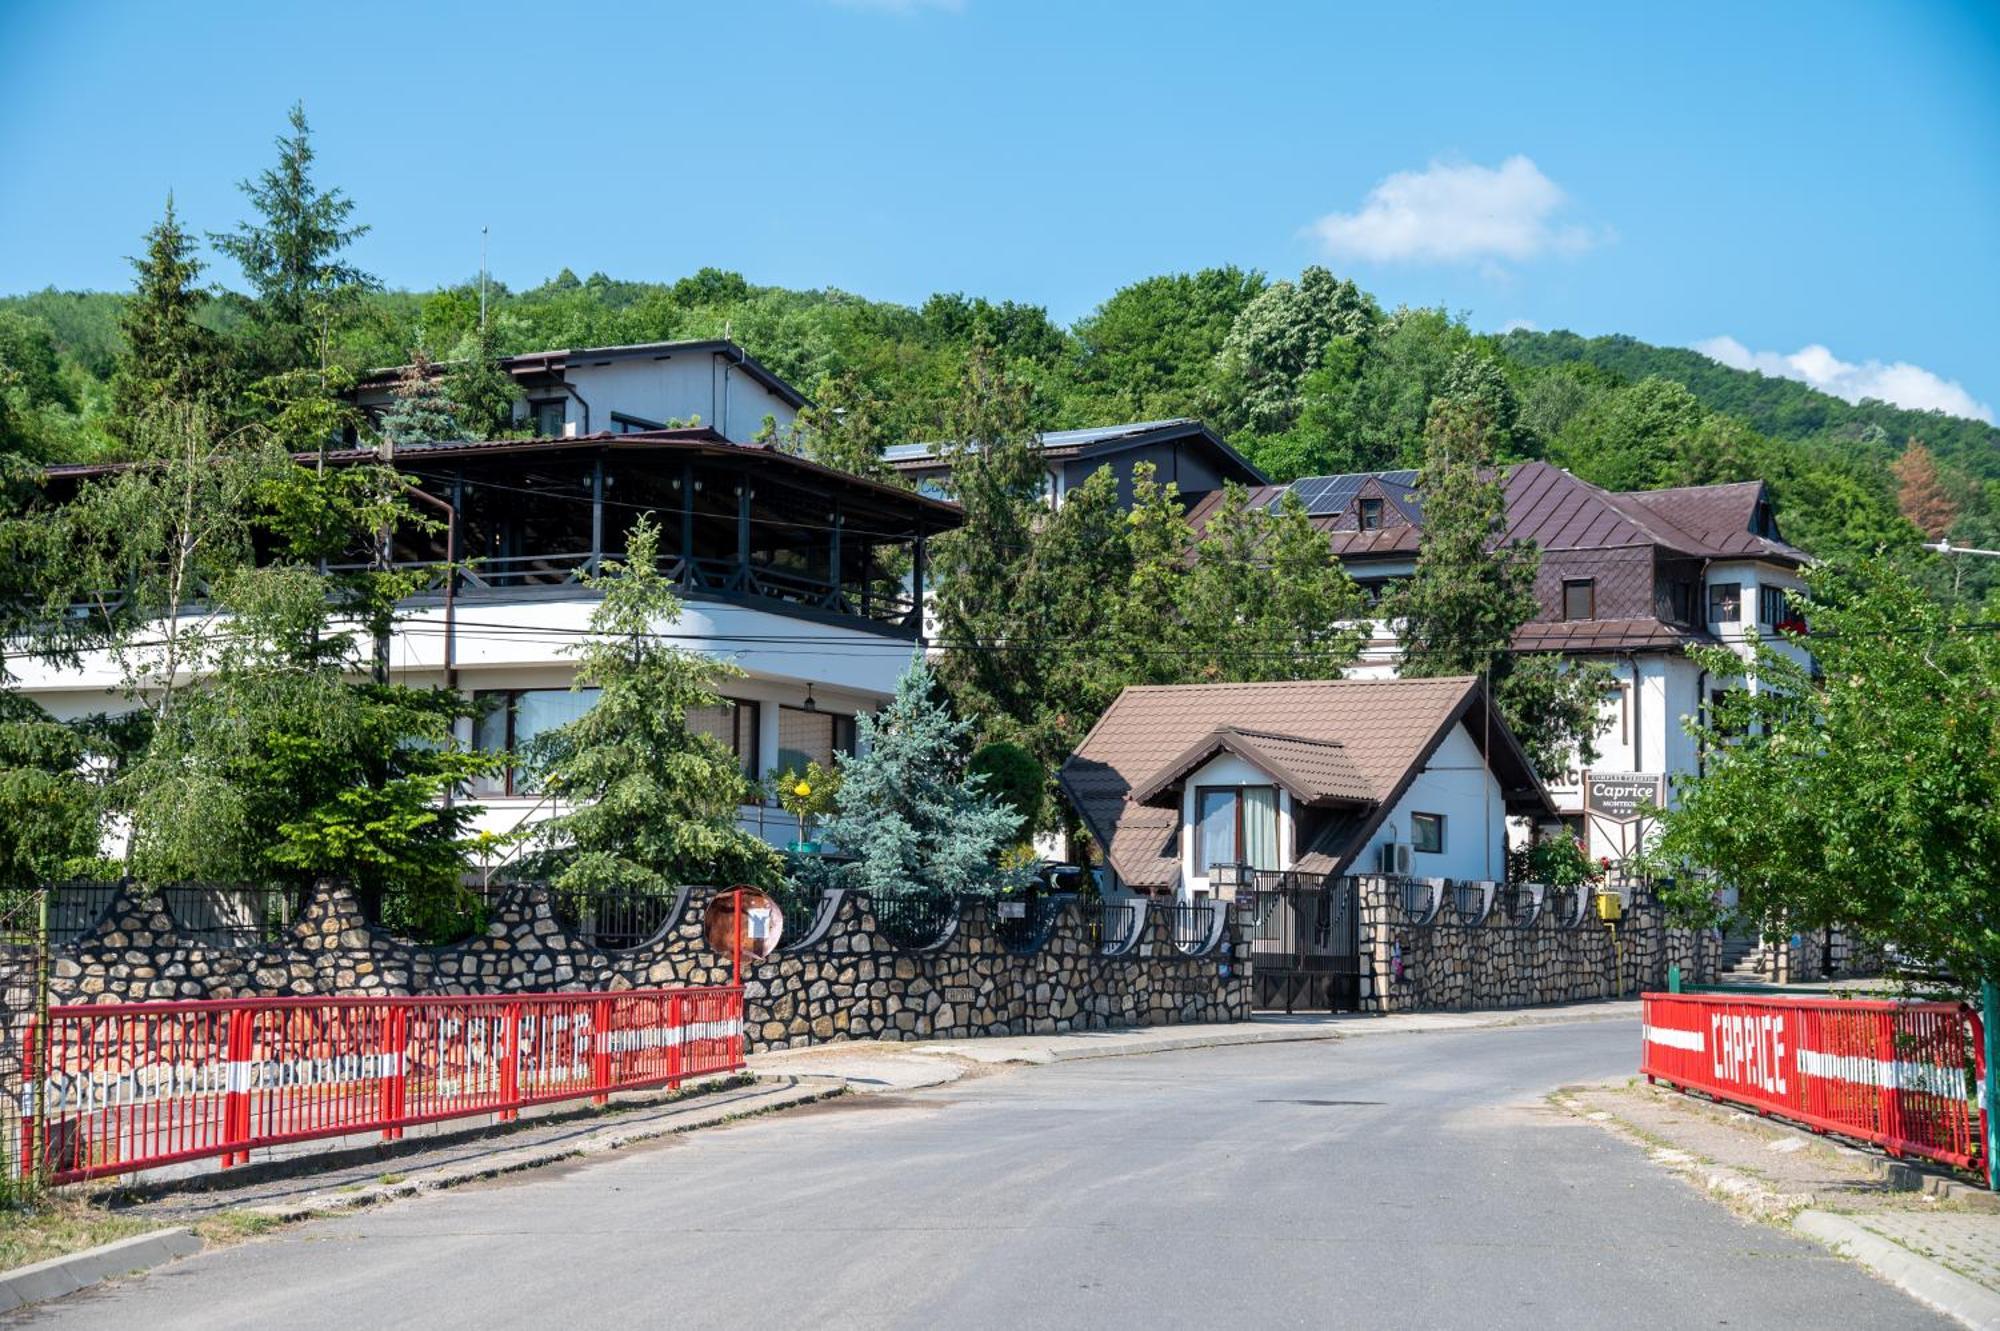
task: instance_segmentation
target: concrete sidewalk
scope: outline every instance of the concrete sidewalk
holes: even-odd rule
[[[2000,1327],[2000,1198],[1939,1168],[1898,1161],[1716,1102],[1641,1083],[1571,1088],[1555,1098],[1558,1106],[1643,1144],[1653,1160],[1740,1212],[1811,1237],[1867,1268],[1928,1306],[1972,1327]]]
[[[859,1093],[897,1091],[950,1083],[979,1068],[1012,1063],[1040,1065],[1082,1059],[1134,1056],[1190,1049],[1459,1031],[1486,1028],[1637,1019],[1641,1005],[1635,1000],[1615,1000],[1537,1008],[1465,1013],[1435,1013],[1376,1016],[1357,1014],[1266,1014],[1245,1022],[1181,1026],[1157,1026],[919,1043],[861,1042],[822,1045],[753,1055],[747,1064],[758,1075],[837,1078]]]

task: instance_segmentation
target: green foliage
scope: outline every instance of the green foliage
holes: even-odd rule
[[[787,448],[822,464],[876,480],[895,481],[899,475],[882,458],[886,446],[895,441],[887,428],[886,406],[856,371],[848,370],[835,375],[823,376],[814,390],[812,402],[798,413],[790,438],[782,441]]]
[[[1261,274],[1230,266],[1148,278],[1121,289],[1074,326],[1075,386],[1067,414],[1073,419],[1101,421],[1158,419],[1201,414],[1216,361],[1238,317],[1265,286]]]
[[[497,342],[490,328],[474,327],[464,358],[450,369],[445,378],[446,395],[457,407],[457,417],[470,438],[491,439],[503,437],[513,426],[513,413],[518,391],[516,383],[498,364]]]
[[[1553,835],[1537,837],[1526,845],[1508,851],[1508,880],[1517,883],[1539,883],[1562,888],[1577,888],[1595,882],[1602,874],[1601,866],[1590,858],[1583,844],[1574,836],[1565,831]]]
[[[1599,705],[1612,685],[1605,667],[1511,653],[1514,632],[1538,611],[1534,588],[1540,553],[1534,546],[1499,542],[1505,528],[1504,492],[1491,458],[1490,425],[1483,403],[1441,397],[1434,406],[1426,456],[1418,478],[1426,531],[1413,574],[1384,606],[1401,642],[1400,675],[1407,678],[1484,675],[1512,731],[1539,773],[1561,772],[1572,753],[1585,765],[1594,760]]]
[[[124,340],[112,377],[109,428],[127,447],[137,447],[141,418],[164,400],[216,402],[226,385],[226,350],[215,332],[197,321],[209,299],[198,283],[204,266],[198,258],[196,241],[180,224],[170,194],[162,220],[146,233],[146,255],[132,261],[137,277],[136,289],[119,310],[119,327]]]
[[[269,883],[341,876],[381,904],[384,922],[430,936],[447,929],[464,905],[460,879],[469,866],[466,831],[477,806],[442,799],[469,779],[494,770],[493,757],[461,750],[453,738],[454,724],[470,713],[470,704],[456,692],[356,682],[362,652],[354,635],[334,630],[323,579],[309,566],[279,565],[234,571],[217,583],[214,599],[231,618],[231,632],[217,644],[201,685],[183,689],[176,707],[158,716],[151,744],[115,787],[132,825],[131,866],[140,877]]]
[[[237,262],[256,297],[245,310],[249,334],[241,343],[246,364],[259,376],[326,365],[334,326],[352,313],[361,294],[379,286],[375,279],[342,257],[342,252],[370,228],[349,223],[354,205],[338,188],[322,189],[313,181],[310,134],[302,103],[293,106],[288,117],[291,133],[277,138],[279,163],[240,185],[260,220],[241,222],[235,232],[209,236],[216,248]]]
[[[0,688],[0,830],[0,892],[30,887],[72,876],[77,866],[96,857],[101,833],[102,804],[98,787],[84,768],[87,754],[83,729],[58,722],[32,700]]]
[[[1012,742],[998,741],[983,745],[973,753],[967,764],[967,775],[982,778],[986,792],[1017,815],[1017,821],[1009,841],[1018,842],[1028,837],[1039,823],[1048,779],[1046,770],[1026,748]]]
[[[1741,913],[1781,934],[1837,925],[1894,945],[1914,964],[1939,967],[1967,987],[2000,974],[2000,794],[2000,635],[1939,603],[1887,560],[1865,559],[1848,565],[1820,564],[1807,571],[1815,669],[1805,667],[1784,643],[1759,643],[1750,666],[1757,686],[1729,691],[1711,716],[1687,721],[1706,751],[1704,771],[1678,782],[1679,807],[1666,812],[1660,852],[1668,862],[1712,870],[1739,889]],[[1694,880],[1679,889],[1674,902],[1691,919],[1713,915],[1707,882]],[[1745,664],[1725,648],[1696,654],[1718,679],[1741,678]]]
[[[1327,347],[1337,338],[1363,338],[1382,317],[1373,301],[1350,280],[1338,280],[1322,266],[1305,268],[1297,283],[1282,280],[1266,286],[1245,306],[1226,336],[1219,363],[1218,406],[1221,419],[1228,428],[1243,427],[1260,434],[1286,430],[1298,416],[1300,382],[1319,367]]]
[[[999,860],[1019,824],[1019,811],[987,791],[983,778],[967,774],[965,757],[973,722],[953,718],[921,656],[899,680],[895,697],[881,712],[858,718],[860,755],[841,757],[842,789],[839,811],[826,822],[826,835],[837,846],[860,857],[842,872],[845,881],[881,898],[933,893],[992,896],[1019,884],[1020,872],[1001,868]]]
[[[789,767],[770,782],[770,788],[780,806],[798,820],[799,842],[810,843],[813,822],[829,814],[837,807],[841,783],[839,768],[828,768],[811,759],[803,770]]]
[[[604,594],[591,616],[592,637],[574,649],[576,687],[600,689],[598,701],[581,717],[535,737],[523,763],[560,802],[558,814],[537,827],[536,850],[523,862],[524,873],[548,879],[559,892],[621,887],[661,890],[694,883],[775,885],[782,867],[774,851],[736,826],[737,807],[756,793],[732,753],[714,738],[689,729],[687,711],[719,704],[718,681],[737,672],[658,637],[678,619],[682,607],[657,565],[658,529],[648,516],[627,531],[625,563],[610,562],[587,582]]]
[[[400,377],[389,406],[380,419],[378,428],[384,439],[395,445],[429,442],[463,440],[469,437],[459,420],[460,406],[449,396],[449,386],[435,370],[427,355],[419,348],[412,351],[410,361]]]

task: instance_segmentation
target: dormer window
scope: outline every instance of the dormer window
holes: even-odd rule
[[[1361,531],[1374,531],[1382,529],[1384,514],[1384,500],[1378,497],[1359,499],[1358,516],[1358,526]]]
[[[1768,499],[1760,499],[1756,506],[1752,523],[1752,534],[1768,539],[1777,539],[1777,530],[1773,505]]]

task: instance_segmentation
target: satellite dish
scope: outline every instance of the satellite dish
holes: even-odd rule
[[[746,885],[739,885],[714,896],[705,910],[703,933],[707,946],[718,953],[760,960],[774,952],[783,936],[784,918],[782,908],[765,893]]]

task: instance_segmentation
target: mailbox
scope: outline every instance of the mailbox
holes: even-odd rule
[[[1607,923],[1616,923],[1622,919],[1623,911],[1623,899],[1616,891],[1604,891],[1598,893],[1596,897],[1597,912],[1600,919]]]

